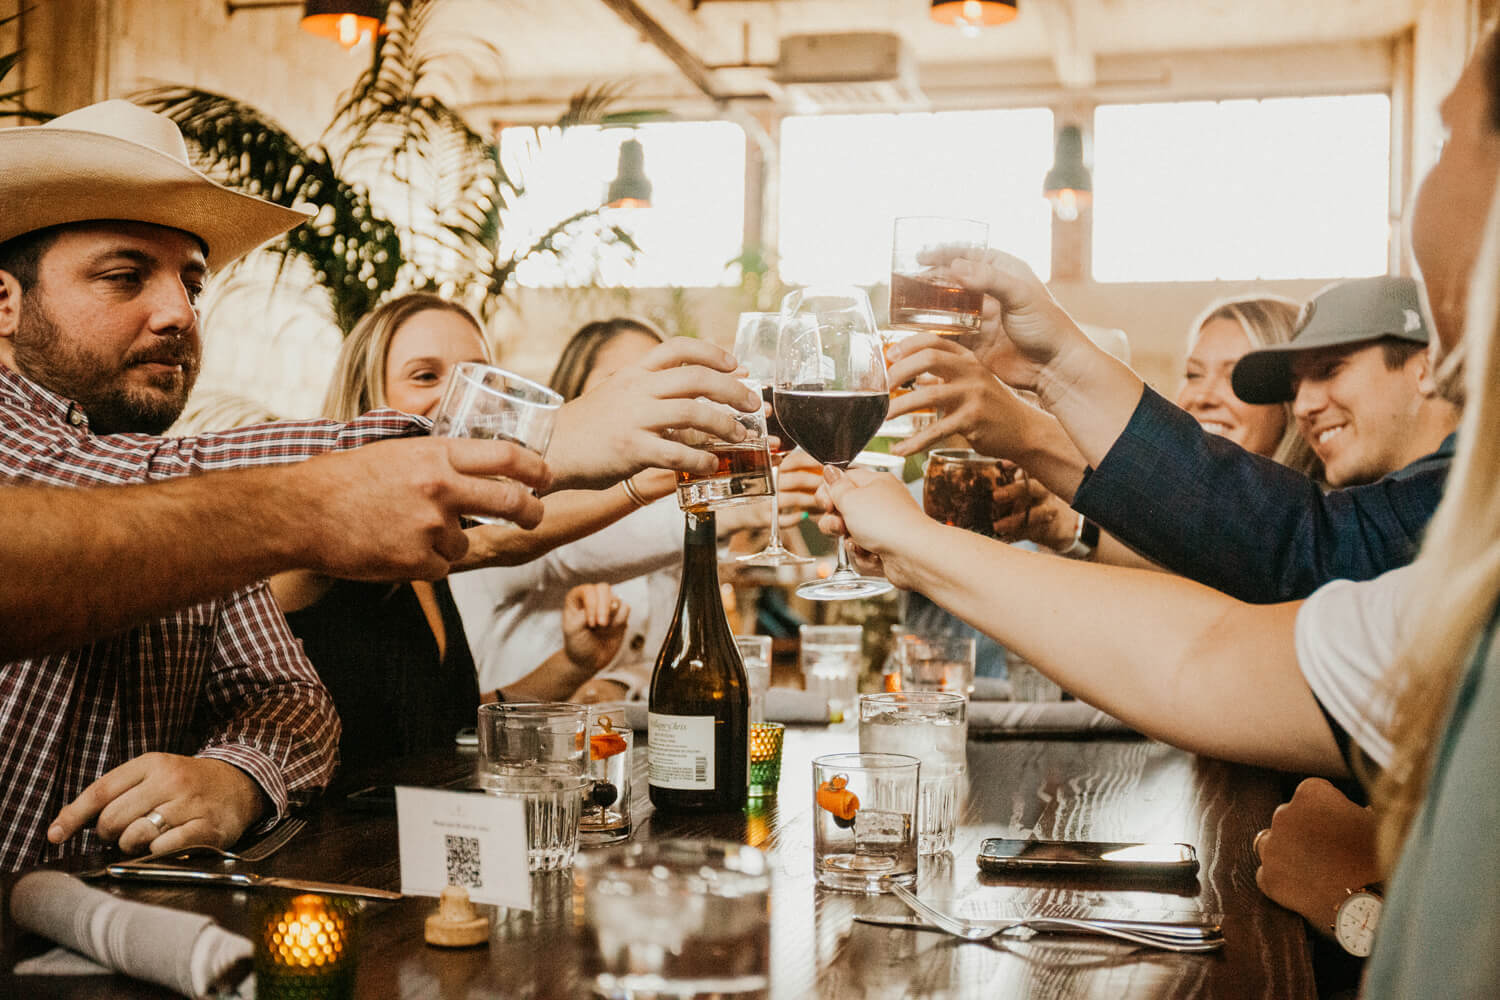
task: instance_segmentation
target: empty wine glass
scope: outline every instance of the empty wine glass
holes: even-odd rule
[[[791,439],[818,461],[846,469],[883,424],[890,404],[882,346],[866,292],[854,286],[815,286],[788,294],[782,301],[773,405],[780,423]],[[837,568],[828,580],[808,582],[797,588],[797,595],[816,600],[840,600],[866,597],[890,591],[893,586],[883,578],[859,576],[848,564],[845,540],[839,537]]]
[[[772,389],[775,378],[779,327],[779,313],[746,312],[740,314],[733,352],[740,364],[748,369],[748,377],[761,385],[764,403],[772,404]],[[761,551],[738,558],[737,562],[760,566],[773,566],[809,563],[811,558],[790,551],[781,545],[779,527],[779,503],[777,497],[777,479],[780,462],[793,447],[793,442],[775,418],[774,407],[766,420],[768,434],[779,440],[771,455],[772,502],[769,541]]]

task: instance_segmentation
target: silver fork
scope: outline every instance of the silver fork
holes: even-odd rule
[[[299,817],[288,817],[258,842],[238,853],[206,844],[188,845],[114,863],[118,865],[135,866],[168,859],[184,858],[197,854],[211,854],[231,862],[256,862],[266,859],[281,848],[306,826],[306,820]],[[84,879],[102,878],[108,874],[108,865],[76,873],[78,877]]]
[[[1190,935],[1161,931],[1122,927],[1119,923],[1075,918],[1043,917],[1024,918],[999,925],[974,923],[938,910],[921,900],[911,891],[900,885],[892,885],[895,894],[922,918],[950,934],[971,942],[983,941],[1014,931],[1023,931],[1026,937],[1045,932],[1082,932],[1093,935],[1110,937],[1148,947],[1177,952],[1201,953],[1221,949],[1224,942],[1222,936],[1211,936],[1202,928],[1194,928]]]

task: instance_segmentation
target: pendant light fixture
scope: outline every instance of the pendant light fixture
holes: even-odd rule
[[[1056,140],[1054,164],[1045,176],[1043,195],[1051,202],[1057,218],[1064,221],[1072,221],[1077,218],[1080,210],[1092,201],[1092,181],[1090,172],[1083,162],[1083,144],[1081,129],[1075,125],[1066,125],[1059,131]]]
[[[652,185],[644,172],[643,146],[636,138],[630,138],[621,143],[619,154],[617,175],[610,184],[606,198],[606,206],[612,208],[648,208],[651,203]]]
[[[947,25],[965,28],[974,28],[1004,24],[1015,19],[1018,13],[1018,0],[931,0],[930,16],[934,20]]]
[[[226,0],[226,17],[241,11],[278,8],[302,7],[301,28],[311,33],[337,42],[348,50],[362,41],[387,32],[385,21],[389,0],[271,0],[255,3],[242,3]]]
[[[336,41],[347,49],[378,33],[386,33],[384,23],[387,11],[387,0],[305,0],[301,27],[310,33]]]

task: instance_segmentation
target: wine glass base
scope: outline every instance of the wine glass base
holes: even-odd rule
[[[883,578],[856,576],[838,577],[806,583],[798,587],[795,591],[797,595],[806,599],[819,601],[859,599],[886,593],[894,589],[893,585]]]
[[[740,565],[776,567],[774,566],[807,564],[815,561],[810,557],[801,555],[781,547],[767,547],[759,552],[737,558],[735,562]]]

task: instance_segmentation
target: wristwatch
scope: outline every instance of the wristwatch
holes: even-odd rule
[[[1064,557],[1081,560],[1086,560],[1091,558],[1099,542],[1100,530],[1098,525],[1079,514],[1072,543],[1067,548],[1057,551]]]
[[[1341,901],[1336,909],[1331,929],[1337,942],[1350,954],[1359,957],[1367,957],[1371,952],[1378,922],[1383,904],[1383,896],[1377,886],[1369,885],[1356,890],[1348,890],[1346,898]]]

